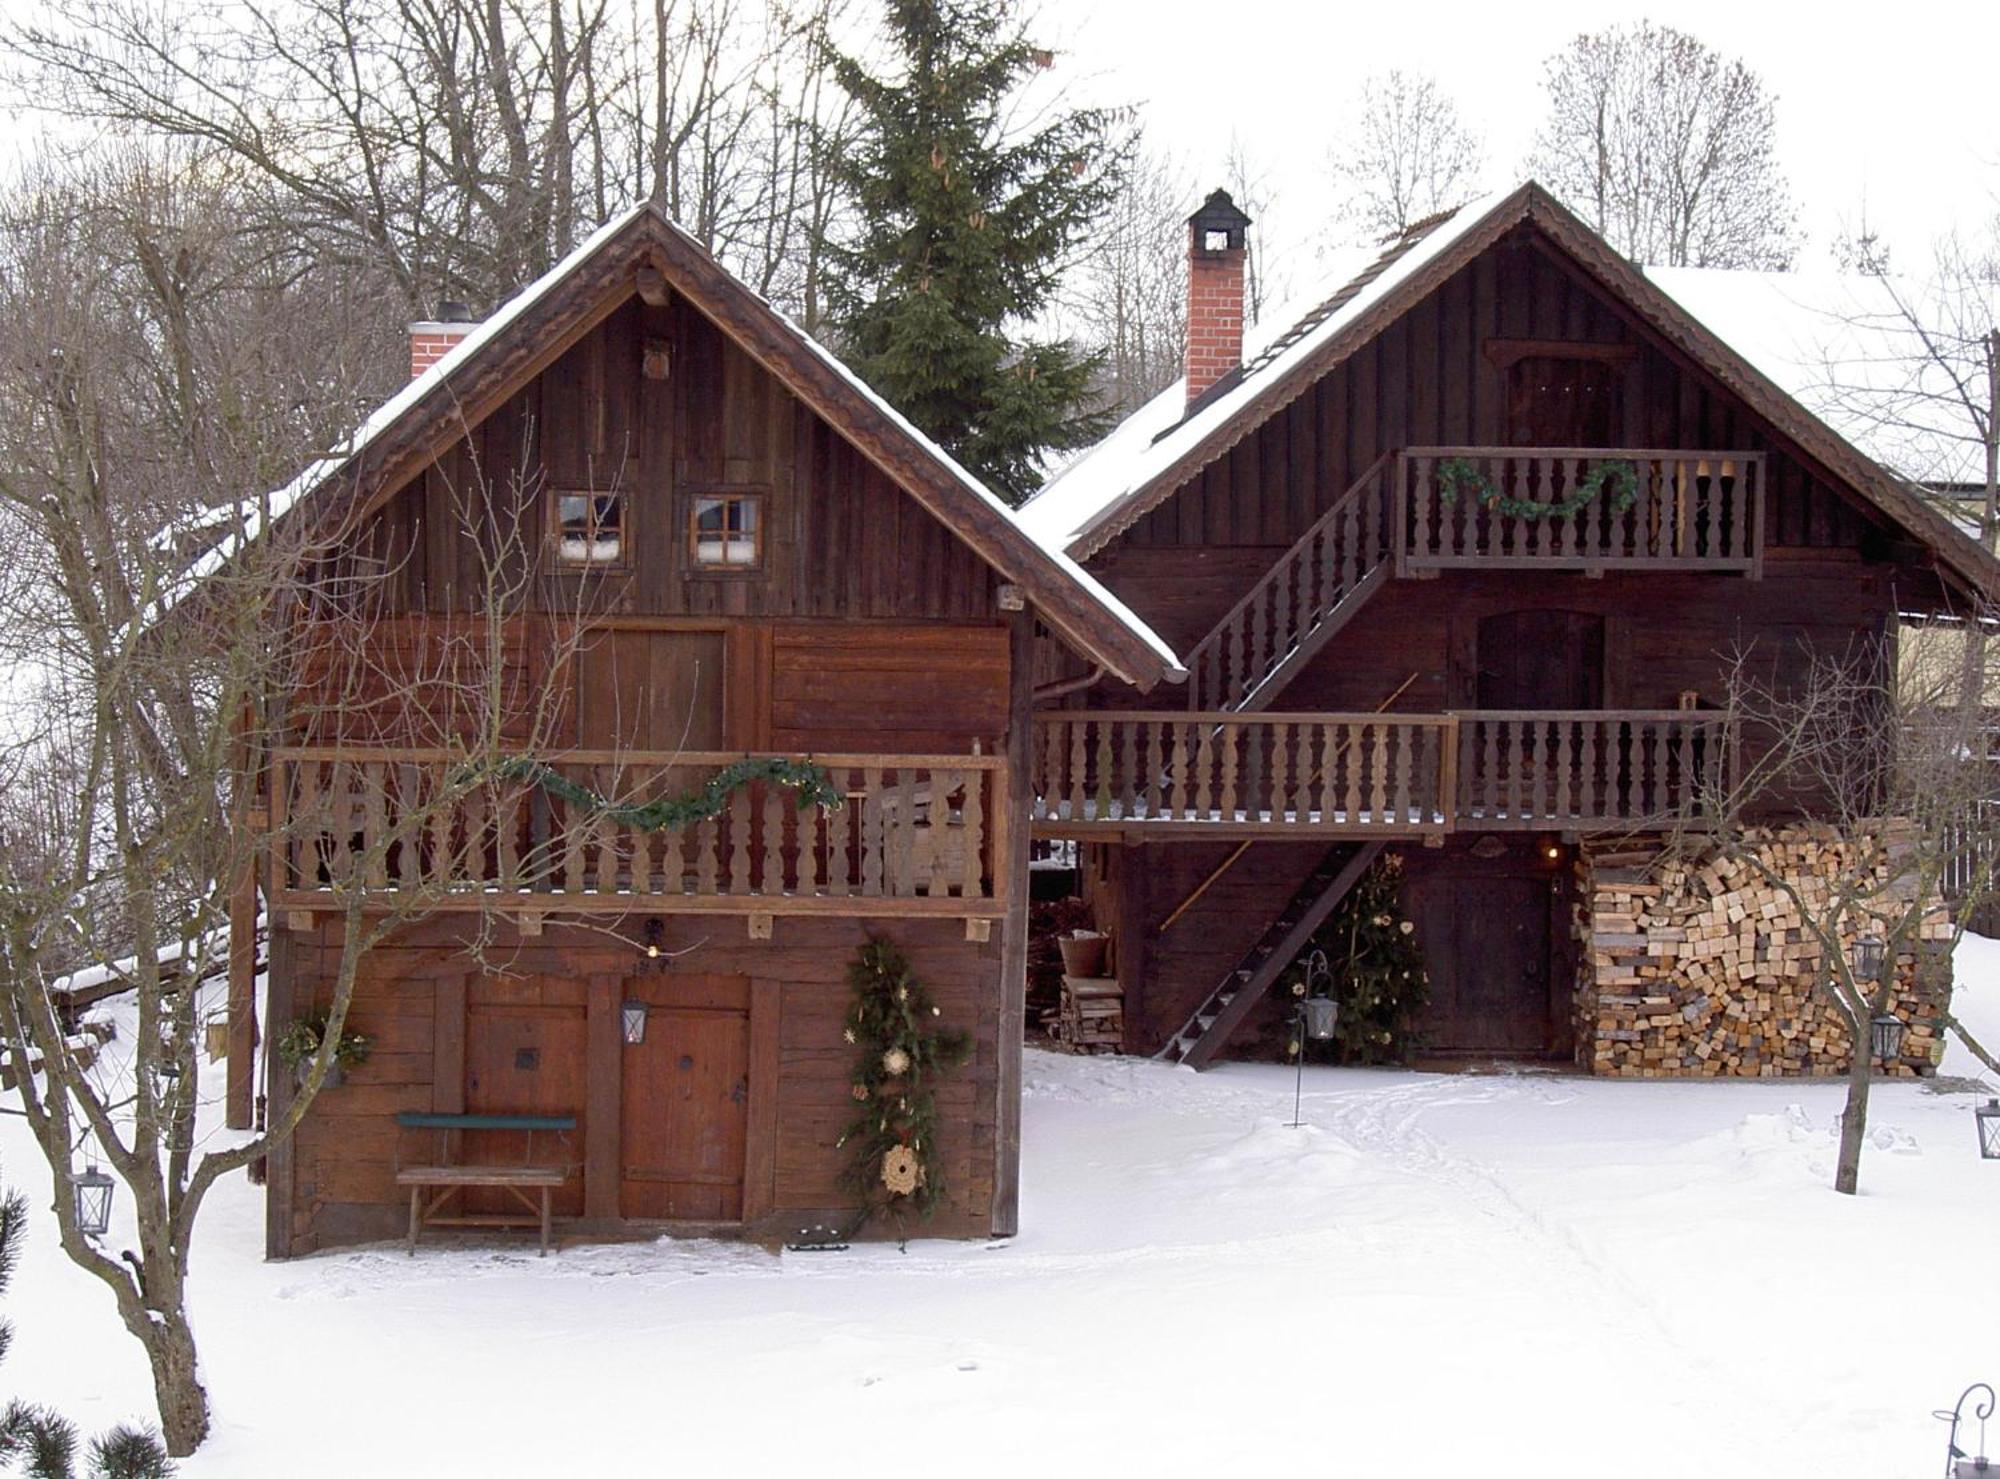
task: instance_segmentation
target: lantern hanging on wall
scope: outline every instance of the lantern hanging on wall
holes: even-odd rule
[[[624,1043],[636,1045],[644,1042],[649,1008],[644,1001],[626,1000],[621,1007],[621,1024]]]
[[[2000,1161],[2000,1099],[1989,1098],[1985,1105],[1975,1108],[1975,1122],[1982,1158]]]
[[[79,1229],[84,1236],[95,1239],[108,1231],[115,1180],[93,1164],[89,1164],[84,1171],[73,1178],[76,1218]]]

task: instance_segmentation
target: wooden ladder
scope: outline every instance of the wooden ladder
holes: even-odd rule
[[[1393,496],[1394,453],[1384,453],[1333,503],[1188,655],[1188,708],[1195,712],[1256,712],[1269,706],[1286,684],[1367,601],[1393,568],[1393,525],[1402,505]]]
[[[1231,1034],[1279,976],[1298,957],[1315,932],[1380,855],[1386,843],[1371,841],[1362,843],[1342,842],[1329,849],[1258,941],[1155,1056],[1200,1070],[1208,1067]]]

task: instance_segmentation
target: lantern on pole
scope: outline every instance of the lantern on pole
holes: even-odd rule
[[[115,1180],[92,1163],[73,1178],[76,1218],[79,1230],[87,1237],[96,1239],[108,1231]]]
[[[1985,1455],[1985,1421],[1994,1414],[1996,1400],[1994,1389],[1986,1383],[1974,1383],[1964,1391],[1952,1409],[1935,1411],[1934,1416],[1950,1425],[1945,1472],[1947,1479],[1988,1479],[1991,1475],[2000,1474],[2000,1464],[1996,1464]],[[1978,1420],[1979,1430],[1975,1453],[1969,1456],[1960,1444],[1961,1428],[1965,1426],[1968,1418]],[[1967,1412],[1967,1405],[1976,1394],[1984,1394]]]
[[[2000,1161],[2000,1099],[1989,1098],[1985,1105],[1975,1108],[1975,1122],[1982,1158]]]
[[[1299,1002],[1304,1033],[1307,1038],[1319,1041],[1331,1040],[1335,1035],[1338,1017],[1338,1005],[1334,998],[1322,995],[1305,997]]]

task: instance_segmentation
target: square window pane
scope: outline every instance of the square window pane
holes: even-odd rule
[[[693,555],[697,566],[715,568],[741,568],[755,566],[758,561],[758,499],[749,496],[698,497],[693,503]]]

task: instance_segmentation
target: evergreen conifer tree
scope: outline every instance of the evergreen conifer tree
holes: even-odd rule
[[[1406,1061],[1413,1044],[1414,1019],[1428,1000],[1428,978],[1421,944],[1401,905],[1402,858],[1390,851],[1368,870],[1315,934],[1301,961],[1315,948],[1325,954],[1339,1013],[1334,1042],[1337,1061],[1354,1065]],[[1295,964],[1279,979],[1291,990],[1285,1000],[1294,1000],[1306,990],[1304,964]]]
[[[1095,406],[1100,356],[1063,343],[1031,341],[1021,331],[1048,307],[1070,255],[1112,199],[1129,155],[1109,110],[1053,106],[1027,132],[1009,132],[1009,111],[1034,73],[1050,66],[1050,55],[1025,38],[1005,0],[888,0],[887,29],[898,63],[894,77],[878,77],[856,57],[836,57],[836,75],[858,105],[862,135],[835,163],[854,208],[855,231],[829,248],[829,313],[841,354],[874,389],[1004,498],[1017,504],[1041,483],[1045,453],[1088,446],[1108,429],[1109,415]]]

